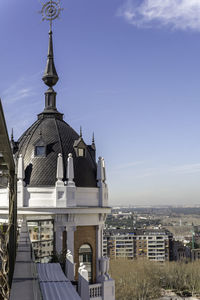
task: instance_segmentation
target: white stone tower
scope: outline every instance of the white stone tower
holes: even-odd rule
[[[103,247],[103,227],[106,216],[110,211],[108,204],[108,192],[106,182],[105,164],[103,158],[99,157],[96,163],[96,150],[93,136],[91,145],[87,145],[82,136],[82,131],[78,135],[63,119],[63,114],[58,111],[56,107],[56,93],[53,88],[59,79],[55,68],[53,50],[52,31],[50,28],[49,35],[49,45],[47,63],[43,79],[44,83],[49,87],[45,94],[45,108],[38,116],[37,120],[24,132],[17,142],[11,141],[14,147],[17,166],[17,192],[18,214],[19,218],[25,217],[29,219],[35,218],[39,219],[44,216],[54,221],[54,245],[57,253],[68,252],[73,258],[76,267],[75,269],[74,280],[78,280],[78,269],[81,262],[87,266],[89,278],[91,284],[101,283],[102,299],[109,300],[114,300],[114,283],[108,274],[108,260],[103,257],[102,249]],[[8,206],[8,199],[7,190],[0,190],[0,206],[5,208],[5,214]]]

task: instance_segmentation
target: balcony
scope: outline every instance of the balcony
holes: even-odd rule
[[[91,284],[93,285],[89,285],[89,291],[90,299],[93,300],[102,300],[102,284]]]

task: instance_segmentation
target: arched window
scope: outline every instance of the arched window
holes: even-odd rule
[[[83,244],[79,249],[79,266],[81,262],[84,264],[88,272],[88,277],[90,283],[92,280],[92,249],[90,245],[88,244]]]

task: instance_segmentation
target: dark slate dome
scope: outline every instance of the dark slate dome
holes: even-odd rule
[[[22,135],[17,144],[18,148],[16,155],[17,158],[21,153],[24,159],[25,175],[25,181],[26,185],[35,187],[42,186],[54,186],[56,181],[57,163],[58,154],[61,153],[63,158],[64,174],[64,182],[66,179],[66,171],[68,154],[72,153],[74,160],[74,180],[77,187],[96,187],[97,185],[96,177],[97,167],[95,159],[95,146],[93,141],[92,145],[87,146],[82,139],[67,123],[63,121],[63,115],[57,111],[56,104],[56,93],[53,88],[59,79],[56,70],[54,62],[52,32],[50,29],[49,34],[49,44],[46,68],[42,79],[48,87],[48,89],[45,93],[45,107],[43,112],[38,115],[38,120]]]
[[[18,141],[18,148],[17,157],[21,153],[24,159],[25,177],[25,183],[29,186],[54,186],[56,181],[57,161],[58,154],[61,153],[63,158],[64,172],[64,180],[66,180],[66,171],[68,154],[72,153],[74,160],[74,180],[77,187],[97,187],[96,174],[95,150],[90,146],[85,145],[84,156],[82,157],[78,157],[75,151],[74,146],[81,137],[62,119],[62,114],[58,113],[46,113],[48,112],[38,115],[38,120],[28,129],[25,132]],[[37,156],[36,151],[37,146],[41,147],[41,144],[45,149],[45,154]]]

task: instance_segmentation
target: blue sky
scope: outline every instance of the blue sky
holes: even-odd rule
[[[78,131],[81,124],[86,143],[90,144],[93,130],[96,138],[97,154],[103,156],[106,162],[110,201],[112,205],[123,204],[142,205],[171,204],[175,205],[188,204],[200,204],[200,33],[200,0],[61,0],[63,9],[60,20],[56,20],[53,27],[55,63],[60,79],[55,88],[57,92],[57,108],[65,114],[65,120]],[[15,138],[19,137],[28,126],[35,121],[37,113],[42,112],[44,105],[44,93],[46,88],[41,79],[45,67],[48,42],[48,23],[41,21],[41,4],[39,0],[8,0],[0,2],[0,34],[1,38],[0,55],[0,93],[3,103],[9,131],[14,128]]]

